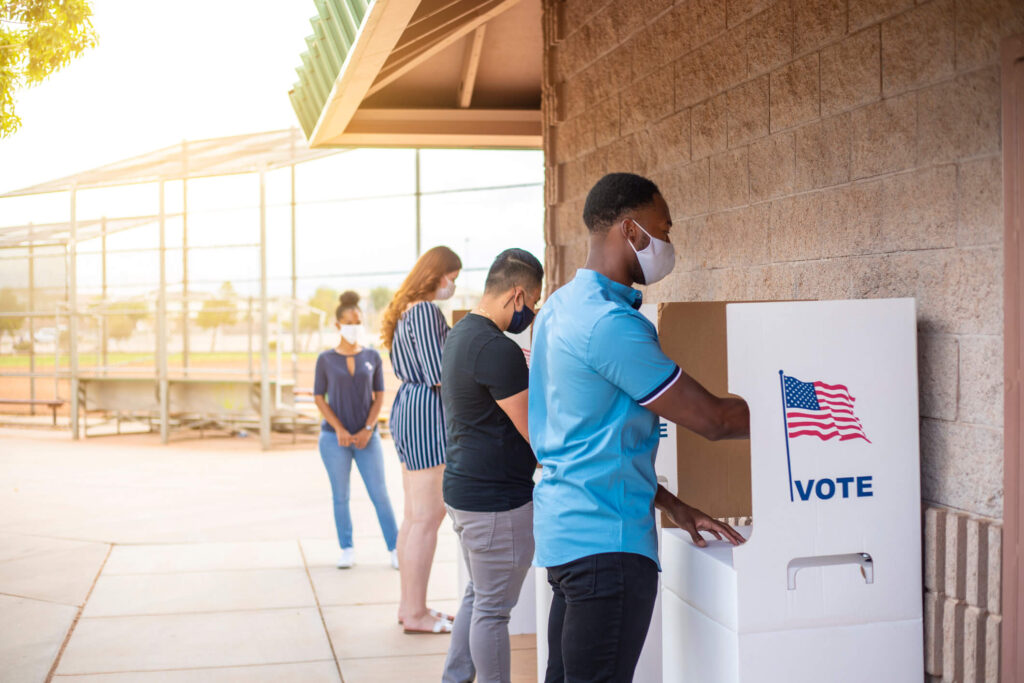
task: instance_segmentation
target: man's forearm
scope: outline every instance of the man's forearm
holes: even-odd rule
[[[724,439],[743,438],[749,436],[749,411],[745,402],[741,399],[715,396],[683,371],[676,382],[658,398],[645,406],[654,413],[712,441]]]
[[[743,399],[735,398],[720,398],[720,431],[717,439],[728,439],[749,438],[750,428],[749,422],[750,418],[748,405]]]
[[[683,504],[681,500],[670,492],[662,485],[658,484],[654,502],[656,508],[663,511],[670,512],[677,506]]]

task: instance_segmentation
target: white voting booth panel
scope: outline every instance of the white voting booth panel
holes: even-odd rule
[[[923,659],[916,324],[913,299],[816,302],[731,304],[726,307],[729,392],[747,399],[751,415],[750,468],[753,526],[742,530],[750,540],[738,549],[716,541],[704,550],[693,545],[686,534],[667,528],[662,535],[664,682],[819,683],[823,681],[922,681]]]

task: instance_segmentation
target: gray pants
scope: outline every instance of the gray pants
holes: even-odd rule
[[[481,683],[508,683],[510,679],[510,647],[508,631],[509,616],[518,599],[524,579],[530,568],[534,552],[533,525],[533,502],[507,512],[468,512],[448,507],[467,565],[470,579],[455,621],[442,681],[446,683],[469,683],[476,675]]]

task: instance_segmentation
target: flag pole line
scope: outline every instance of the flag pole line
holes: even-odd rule
[[[780,369],[779,373],[780,377],[780,388],[782,400],[782,408],[784,431],[786,438],[787,468],[788,469],[790,496],[791,502],[794,502],[793,484],[792,475],[790,454],[788,430],[788,424],[786,412],[787,407],[784,386],[784,372]]]

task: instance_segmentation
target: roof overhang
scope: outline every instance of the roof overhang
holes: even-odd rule
[[[315,0],[319,16],[312,18],[313,35],[307,38],[308,51],[303,53],[298,82],[289,94],[311,148],[344,146],[540,148],[542,144],[541,95],[542,40],[540,0],[377,0],[368,4],[363,0]]]
[[[0,194],[0,198],[68,191],[73,187],[78,190],[155,182],[162,180],[182,180],[274,170],[339,153],[339,150],[311,150],[306,147],[301,134],[296,128],[184,142],[51,181]]]
[[[71,240],[73,232],[76,241],[80,242],[159,222],[159,215],[116,218],[93,219],[76,221],[74,227],[68,222],[6,226],[0,226],[0,249],[22,248],[31,246],[37,248],[50,246],[65,247]],[[181,214],[167,214],[167,216],[177,216]]]

